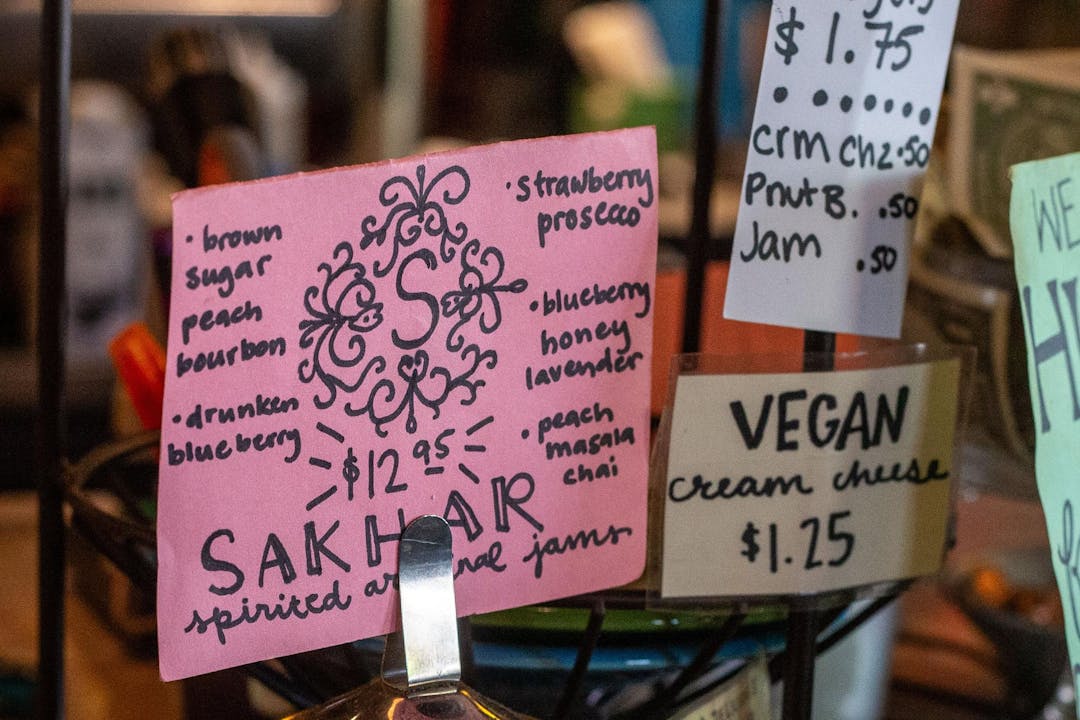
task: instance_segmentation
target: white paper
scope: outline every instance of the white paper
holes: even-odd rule
[[[817,593],[934,573],[943,554],[952,475],[952,448],[957,409],[959,363],[958,359],[879,369],[830,372],[738,375],[686,375],[678,377],[673,412],[664,512],[661,594],[664,598],[751,596]]]
[[[708,693],[700,700],[670,716],[669,720],[770,720],[770,679],[767,665],[763,652],[748,662],[736,675]]]
[[[899,336],[907,277],[909,240],[919,197],[919,183],[928,161],[959,0],[774,1],[735,236],[724,314],[726,318],[827,331],[894,337]]]

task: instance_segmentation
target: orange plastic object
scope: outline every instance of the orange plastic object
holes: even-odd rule
[[[782,369],[790,372],[801,372],[804,331],[797,329],[731,320],[722,317],[729,266],[728,262],[712,261],[706,267],[704,283],[700,351],[720,355],[745,354],[792,354],[791,366]],[[682,340],[686,279],[685,268],[659,270],[656,281],[656,294],[652,374],[652,415],[659,416],[666,399],[672,355],[680,353]],[[857,351],[861,345],[859,336],[838,334],[836,338],[836,352],[841,353]]]
[[[702,352],[726,355],[738,353],[748,354],[802,353],[804,332],[798,329],[731,320],[722,317],[729,267],[728,262],[712,262],[707,265],[704,284],[704,304],[702,316],[701,341]],[[798,372],[801,368],[801,359],[793,357],[791,372]]]
[[[145,323],[137,322],[128,326],[114,337],[109,345],[109,352],[118,376],[126,391],[145,429],[159,429],[161,425],[166,360],[164,349],[151,334]]]
[[[683,310],[686,282],[685,270],[679,269],[660,269],[657,274],[655,286],[654,324],[651,388],[651,413],[655,418],[660,415],[665,404],[672,357],[680,352],[683,332]]]

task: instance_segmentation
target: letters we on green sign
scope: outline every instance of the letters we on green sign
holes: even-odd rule
[[[1080,372],[1080,301],[1077,284],[1080,273],[1080,153],[1044,160],[1025,163],[1012,167],[1013,188],[1010,206],[1010,224],[1013,238],[1015,263],[1025,326],[1028,372],[1036,431],[1036,479],[1047,522],[1055,573],[1065,608],[1066,636],[1075,676],[1080,667],[1080,555],[1074,514],[1080,502]]]

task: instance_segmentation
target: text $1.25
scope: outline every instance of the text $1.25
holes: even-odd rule
[[[798,524],[798,538],[792,539],[785,527],[785,541],[781,544],[780,529],[777,523],[770,523],[762,529],[752,522],[748,522],[741,536],[743,548],[740,552],[750,563],[755,563],[761,553],[765,552],[771,574],[779,572],[781,565],[791,565],[801,560],[803,569],[808,571],[823,567],[840,567],[850,558],[855,546],[855,535],[844,527],[851,515],[850,511],[837,511],[824,518],[807,517]],[[792,548],[797,548],[797,553],[791,554]]]

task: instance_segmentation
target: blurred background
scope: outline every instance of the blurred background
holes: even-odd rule
[[[68,254],[68,445],[71,458],[141,428],[109,357],[109,342],[135,320],[163,341],[170,248],[170,193],[186,187],[364,162],[477,143],[645,124],[657,125],[660,155],[661,226],[653,400],[656,414],[663,404],[669,357],[680,347],[693,163],[691,123],[705,3],[695,0],[608,2],[485,0],[74,0],[71,178]],[[911,339],[973,343],[980,351],[970,438],[963,450],[971,486],[960,511],[960,546],[984,554],[1002,539],[990,529],[1011,521],[1020,548],[1046,545],[1032,479],[1030,418],[1009,241],[982,208],[995,206],[992,187],[956,194],[956,180],[980,173],[961,146],[1006,143],[1011,161],[1080,149],[1080,7],[1075,0],[962,0],[955,41],[975,52],[952,66],[919,223],[906,333]],[[1,0],[0,15],[0,553],[19,582],[0,586],[0,717],[23,717],[35,653],[33,435],[35,399],[34,328],[38,158],[36,121],[40,15],[35,0]],[[75,602],[71,607],[70,717],[259,717],[250,703],[202,705],[199,697],[246,697],[247,685],[231,677],[207,680],[227,686],[220,696],[159,683],[153,658],[153,606],[91,549],[72,544]],[[801,349],[802,332],[722,321],[719,314],[770,4],[762,0],[726,0],[722,5],[719,145],[702,325],[702,350]],[[908,677],[890,664],[892,638],[936,633],[942,611],[948,628],[961,627],[965,616],[932,590],[910,601],[866,650],[877,655],[877,681],[842,674],[830,696],[842,699],[861,681],[882,687],[873,710],[907,718],[902,690],[943,681],[925,668],[926,643],[897,644],[896,657],[908,656]],[[979,97],[956,96],[957,77],[978,66],[1000,84],[1019,76],[1055,95],[1052,109],[1026,108],[1023,138],[984,139],[972,118]],[[971,633],[949,639],[974,666],[952,671],[940,693],[959,696],[942,718],[993,717],[1015,688],[991,638]],[[867,704],[820,714],[866,720]],[[988,288],[1001,302],[979,305]],[[883,709],[891,672],[891,711]]]

